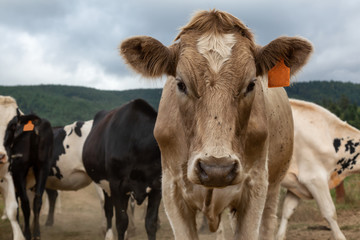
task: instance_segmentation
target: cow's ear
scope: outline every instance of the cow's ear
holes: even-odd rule
[[[21,116],[21,112],[20,112],[19,108],[16,108],[16,114],[18,118]]]
[[[293,75],[305,65],[311,54],[313,50],[312,44],[307,40],[297,37],[281,37],[274,40],[267,45],[263,47],[257,47],[255,59],[256,63],[257,76],[261,76],[267,73],[271,69],[279,62],[283,60],[286,66],[290,68],[290,75]]]
[[[141,36],[137,37],[133,37],[123,41],[119,47],[120,53],[125,60],[126,63],[135,71],[146,77],[154,78],[159,77],[165,74],[174,76],[175,74],[177,61],[178,47],[177,43],[169,47],[164,46],[162,43],[155,39],[147,36]]]

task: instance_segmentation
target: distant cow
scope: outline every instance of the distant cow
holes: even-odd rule
[[[64,127],[53,128],[54,137],[53,160],[54,164],[51,169],[51,171],[46,183],[46,191],[48,195],[50,204],[48,217],[46,223],[48,226],[53,225],[54,219],[54,210],[57,194],[57,190],[76,191],[89,185],[92,181],[86,172],[82,160],[82,152],[84,143],[91,129],[92,124],[92,120],[84,122],[82,121],[77,121]]]
[[[295,130],[293,159],[285,178],[282,182],[282,186],[288,189],[284,202],[281,222],[277,236],[278,239],[284,239],[288,220],[291,216],[298,205],[301,199],[315,199],[323,216],[327,221],[331,228],[335,240],[344,240],[345,238],[337,223],[336,210],[330,194],[329,189],[335,188],[347,176],[360,172],[360,166],[359,162],[360,158],[360,131],[341,120],[333,114],[318,105],[308,102],[297,100],[290,101],[294,118],[294,126]]]
[[[111,230],[113,211],[113,205],[115,206],[116,220],[116,224],[118,235],[118,240],[123,240],[128,224],[128,216],[126,212],[130,195],[132,195],[138,204],[141,204],[148,195],[148,205],[145,222],[146,231],[150,240],[154,240],[156,236],[158,214],[158,210],[161,198],[161,167],[160,152],[153,135],[153,131],[157,114],[153,108],[147,103],[141,99],[137,99],[109,112],[100,112],[95,116],[92,129],[88,137],[85,142],[83,152],[83,161],[86,170],[95,183],[99,184],[103,188],[105,195],[105,212],[107,220],[107,230],[106,239],[112,239],[112,230]]]
[[[13,178],[16,191],[16,196],[20,198],[21,202],[21,207],[23,212],[25,225],[24,232],[25,237],[27,240],[34,239],[40,239],[39,215],[42,203],[42,196],[45,189],[46,181],[50,171],[53,145],[53,134],[51,124],[45,119],[40,118],[34,114],[26,115],[20,115],[19,110],[16,116],[9,122],[5,134],[4,145],[10,160],[10,167]],[[32,234],[31,234],[29,222],[30,210],[29,200],[27,196],[26,189],[27,184],[26,179],[31,168],[36,180],[35,189],[35,195],[33,207],[34,215],[34,220]]]
[[[13,180],[11,174],[8,170],[9,166],[9,158],[4,147],[5,130],[8,124],[16,114],[16,110],[18,107],[16,101],[12,97],[6,96],[0,96],[0,153],[0,191],[4,198],[5,206],[4,210],[11,224],[13,235],[13,240],[23,240],[25,239],[16,217],[17,213],[18,205],[16,200],[14,187]]]
[[[236,228],[234,239],[273,239],[276,223],[275,219],[280,183],[288,169],[293,147],[293,123],[291,111],[286,92],[281,88],[268,89],[268,83],[272,85],[272,81],[268,81],[268,73],[278,72],[273,67],[279,65],[287,79],[304,65],[313,48],[309,42],[301,38],[281,37],[262,47],[255,44],[252,33],[242,22],[228,13],[214,10],[198,12],[181,31],[173,45],[167,48],[154,38],[143,36],[131,38],[122,42],[120,49],[125,61],[136,71],[146,77],[159,77],[166,73],[169,77],[163,89],[154,134],[161,150],[162,164],[162,190],[164,205],[176,239],[198,239],[195,220],[196,212],[201,211],[206,215],[211,231],[215,231],[219,225],[221,213],[228,206],[234,214]],[[272,75],[277,83],[281,75]]]

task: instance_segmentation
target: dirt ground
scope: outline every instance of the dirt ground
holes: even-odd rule
[[[96,240],[105,239],[101,228],[102,224],[102,211],[94,188],[91,184],[89,187],[76,192],[62,192],[60,196],[61,200],[61,208],[57,208],[54,227],[45,227],[46,213],[41,216],[41,234],[43,240]],[[330,230],[324,230],[324,226],[328,227],[328,224],[322,218],[314,201],[308,201],[302,203],[295,212],[289,223],[287,234],[287,239],[294,240],[312,240],[332,239]],[[348,240],[360,239],[360,208],[348,208],[338,209],[338,221],[341,228]],[[135,235],[129,238],[131,240],[143,240],[147,239],[144,224],[143,207],[136,208],[135,218],[136,230]],[[162,240],[173,239],[171,228],[165,214],[162,205],[159,212],[160,216],[161,226],[157,234],[157,239]],[[12,236],[10,224],[7,220],[0,220],[0,240],[11,240]],[[230,227],[226,216],[222,219],[226,221],[225,226],[226,238],[231,239]],[[200,235],[200,240],[208,240],[216,238],[214,234],[209,233]],[[0,213],[2,213],[3,203],[1,198],[0,203]]]

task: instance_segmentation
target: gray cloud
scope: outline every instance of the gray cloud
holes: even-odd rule
[[[166,45],[170,45],[177,34],[180,27],[185,25],[195,11],[201,9],[208,10],[214,8],[227,11],[239,18],[252,29],[259,44],[264,45],[281,35],[302,36],[313,42],[315,51],[309,63],[296,78],[297,81],[314,80],[337,80],[359,82],[360,67],[360,49],[358,45],[360,41],[360,33],[357,29],[360,24],[360,2],[356,0],[340,1],[333,0],[323,1],[291,1],[279,0],[275,1],[257,0],[239,1],[205,0],[195,1],[191,0],[177,1],[155,0],[121,1],[111,0],[107,1],[85,0],[64,1],[58,0],[49,1],[45,0],[1,0],[0,5],[0,85],[53,84],[66,84],[116,90],[145,87],[161,87],[163,82],[157,84],[143,79],[129,71],[119,56],[117,48],[122,39],[135,35],[149,35],[158,39]]]

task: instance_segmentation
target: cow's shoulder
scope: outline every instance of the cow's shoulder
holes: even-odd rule
[[[156,118],[157,114],[157,113],[151,105],[144,100],[142,99],[135,99],[129,103],[129,106],[133,108],[135,110]]]

